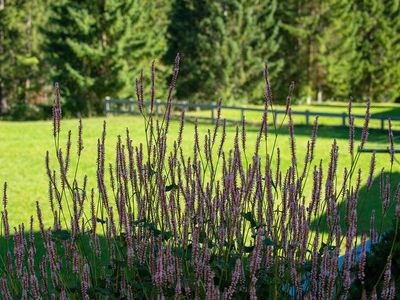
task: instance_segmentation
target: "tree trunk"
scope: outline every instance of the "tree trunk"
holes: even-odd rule
[[[323,101],[323,95],[322,90],[319,90],[317,94],[317,99],[318,103],[322,103]]]
[[[306,101],[307,105],[311,105],[312,103],[312,98],[310,94],[307,94]]]
[[[6,97],[4,91],[3,84],[4,83],[0,82],[0,114],[3,114],[7,112],[8,110],[8,105]]]

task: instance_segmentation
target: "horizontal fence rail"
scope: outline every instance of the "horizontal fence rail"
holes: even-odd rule
[[[385,148],[363,148],[359,147],[358,150],[358,152],[363,152],[370,153],[374,152],[378,154],[379,153],[391,153],[393,150],[393,153],[400,153],[400,149],[390,149],[389,147]]]
[[[110,114],[138,114],[139,112],[137,105],[137,102],[132,99],[113,99],[107,96],[104,101],[104,107],[106,116]],[[179,108],[186,111],[190,109],[203,110],[210,110],[210,116],[199,116],[195,118],[209,120],[214,122],[216,118],[216,110],[219,106],[213,103],[207,104],[183,102],[173,102],[171,107]],[[348,118],[348,113],[342,113],[318,112],[306,110],[304,111],[292,111],[292,115],[299,115],[305,117],[306,125],[310,125],[310,117],[316,117],[316,116],[337,118],[341,120],[341,125],[346,127]],[[230,119],[226,121],[238,122],[244,119],[246,112],[259,112],[263,113],[265,110],[261,108],[243,107],[225,105],[221,105],[221,109],[226,109],[240,111],[241,115],[240,120],[236,119]],[[154,100],[154,114],[161,114],[161,108],[166,106],[167,102],[159,100]],[[370,120],[380,120],[380,129],[384,131],[388,118],[384,116],[371,116]],[[268,110],[268,112],[272,113],[275,120],[279,114],[286,114],[286,110],[279,110],[275,109],[273,110]],[[400,116],[393,116],[389,118],[393,121],[400,121]],[[365,115],[351,115],[356,119],[364,119]],[[150,101],[144,101],[143,105],[146,106],[150,104]],[[122,109],[121,106],[126,106],[128,109]],[[117,105],[117,108],[113,108],[114,105]]]

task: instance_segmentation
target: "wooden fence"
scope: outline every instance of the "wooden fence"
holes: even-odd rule
[[[104,101],[104,107],[106,116],[110,114],[138,114],[137,102],[132,99],[114,99],[107,97]],[[189,109],[202,110],[210,110],[210,116],[199,116],[198,119],[205,119],[214,122],[216,118],[216,111],[219,105],[215,104],[200,104],[185,102],[173,102],[172,107],[188,111]],[[347,113],[318,112],[306,110],[304,111],[292,111],[292,115],[299,115],[304,116],[306,125],[310,125],[312,122],[310,118],[315,116],[335,118],[340,119],[342,127],[347,125],[348,115]],[[244,118],[246,112],[264,112],[264,109],[260,108],[242,107],[225,105],[221,105],[221,109],[226,109],[240,111],[241,119],[229,119],[226,121],[239,122]],[[161,108],[166,106],[167,102],[159,100],[155,100],[154,105],[155,109],[154,114],[162,114]],[[380,120],[380,129],[384,130],[388,118],[384,116],[375,116],[371,115],[370,120]],[[286,114],[286,110],[278,110],[269,110],[275,119],[281,114]],[[364,119],[365,115],[352,115],[356,119]],[[392,116],[391,120],[396,121],[400,121],[400,116]],[[144,101],[144,106],[149,105],[149,101]]]

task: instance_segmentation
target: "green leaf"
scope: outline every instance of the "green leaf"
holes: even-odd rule
[[[151,167],[149,171],[150,177],[151,177],[157,173],[158,172],[154,171]]]
[[[165,187],[165,191],[168,192],[174,190],[178,188],[178,187],[179,186],[174,183],[172,183],[172,184]]]
[[[165,231],[167,232],[162,232],[162,240],[164,241],[168,241],[173,235],[171,231]]]
[[[143,289],[142,284],[139,282],[135,282],[133,286],[136,290],[140,290]]]
[[[119,267],[124,268],[127,266],[127,262],[124,260],[113,259],[114,264]]]
[[[204,243],[207,237],[206,233],[204,230],[200,232],[199,237],[199,243]]]
[[[308,261],[304,263],[303,266],[303,270],[307,272],[311,272],[312,268],[312,263],[309,261]]]
[[[264,245],[267,246],[273,246],[277,244],[273,241],[273,240],[269,238],[265,238],[263,242]]]
[[[155,237],[156,237],[160,236],[162,232],[156,228],[154,227],[147,227],[153,231]]]
[[[243,248],[245,253],[250,253],[254,250],[255,246],[254,245],[252,246],[244,246]]]
[[[96,218],[96,221],[99,223],[104,224],[107,222],[105,220],[98,218]]]
[[[327,243],[322,242],[319,252],[320,250],[320,253],[323,253],[325,247],[329,248],[328,249],[328,251],[334,251],[336,248],[336,246],[325,244]]]
[[[133,222],[134,225],[139,225],[146,222],[146,219],[144,218],[142,219],[141,219],[134,221]]]
[[[38,64],[39,62],[38,58],[33,56],[21,56],[17,55],[17,61],[21,64],[27,66],[33,66]]]
[[[251,226],[251,227],[256,228],[258,225],[254,217],[252,212],[249,212],[245,213],[241,213],[241,214],[244,218],[246,220],[250,222]]]
[[[71,293],[75,293],[80,292],[80,286],[78,285],[68,285],[70,286],[66,286],[67,290]],[[56,286],[55,289],[60,292],[63,288],[60,286]]]
[[[176,248],[172,248],[174,254],[179,257],[181,258],[184,257],[185,253],[183,249],[179,247],[174,247]]]
[[[170,239],[173,235],[171,231],[162,231],[158,229],[154,223],[145,222],[144,221],[142,226],[146,227],[153,231],[155,237],[157,237],[161,235],[163,241],[166,241]]]
[[[96,287],[95,290],[95,292],[105,296],[108,296],[113,294],[113,291],[111,289],[107,288]]]
[[[63,240],[69,240],[71,238],[71,234],[66,230],[54,230],[56,231],[52,231],[52,236],[54,239]]]

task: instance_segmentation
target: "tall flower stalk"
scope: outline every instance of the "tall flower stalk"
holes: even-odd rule
[[[357,206],[362,175],[358,167],[359,153],[355,153],[354,119],[349,104],[349,147],[352,163],[339,174],[338,165],[340,150],[336,141],[332,142],[328,167],[324,170],[322,161],[314,161],[318,145],[318,118],[314,123],[304,158],[298,155],[291,104],[294,84],[290,84],[285,116],[280,124],[269,116],[273,107],[272,88],[265,68],[265,108],[253,150],[248,146],[246,120],[236,127],[232,148],[227,147],[227,123],[221,117],[221,101],[218,102],[217,115],[214,127],[203,134],[195,121],[191,153],[184,150],[185,113],[181,114],[177,138],[171,138],[170,127],[173,110],[173,98],[180,62],[178,54],[167,96],[167,104],[163,114],[159,117],[154,110],[156,95],[154,62],[151,69],[150,104],[146,107],[144,99],[144,72],[136,81],[137,103],[144,122],[144,144],[132,140],[129,130],[117,139],[114,162],[106,162],[106,122],[97,143],[96,185],[89,188],[87,176],[81,176],[80,161],[84,149],[83,134],[83,121],[79,119],[77,139],[68,131],[66,146],[61,146],[61,94],[56,84],[53,112],[54,155],[46,154],[46,170],[49,182],[48,197],[53,219],[52,227],[46,228],[38,202],[36,216],[32,218],[29,237],[24,234],[24,225],[15,228],[12,236],[9,229],[7,185],[4,186],[1,233],[6,243],[5,255],[0,255],[0,283],[4,298],[67,299],[115,298],[132,299],[222,299],[347,298],[354,279],[365,280],[366,234],[361,237],[361,259],[356,259],[354,248],[357,244]],[[385,288],[374,292],[390,299],[393,288],[389,260],[382,276]],[[285,129],[286,118],[288,122],[290,153],[283,153],[277,143],[280,132]],[[367,142],[370,104],[368,104],[360,146]],[[339,207],[340,202],[346,203],[345,226],[341,226]],[[376,161],[373,153],[367,186],[371,186]],[[384,194],[384,209],[396,198],[388,192]],[[394,161],[393,133],[389,133],[392,161]],[[40,235],[36,237],[32,230],[34,221],[39,225]],[[290,156],[290,164],[285,167],[281,162],[283,156]],[[76,166],[71,165],[73,155],[77,155]],[[339,265],[339,256],[344,254],[344,264]],[[374,227],[370,238],[377,240]],[[270,132],[272,136],[272,147],[268,147]],[[71,151],[75,139],[77,151]],[[311,191],[305,189],[308,179]],[[327,223],[328,233],[321,227]],[[39,243],[45,249],[39,252]]]

